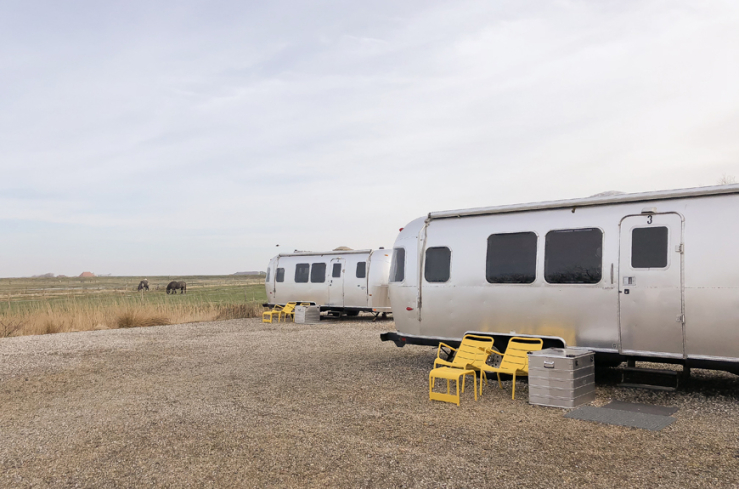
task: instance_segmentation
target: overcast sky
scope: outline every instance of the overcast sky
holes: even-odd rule
[[[588,196],[610,189],[631,192],[715,184],[722,175],[739,176],[739,1],[419,1],[355,2],[135,1],[0,1],[0,277],[47,273],[76,275],[86,270],[117,275],[227,274],[242,270],[262,270],[277,250],[391,247],[400,226],[430,211]]]

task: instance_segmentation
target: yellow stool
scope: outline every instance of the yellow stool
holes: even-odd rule
[[[462,379],[462,387],[461,391],[464,392],[466,375],[473,375],[475,394],[475,400],[477,400],[477,380],[475,370],[470,370],[446,367],[440,367],[432,370],[429,375],[429,396],[430,400],[436,400],[453,403],[459,406],[460,402],[460,391],[459,384],[460,376]],[[433,392],[436,377],[437,378],[447,380],[447,393]],[[456,395],[450,393],[450,381],[456,380]]]

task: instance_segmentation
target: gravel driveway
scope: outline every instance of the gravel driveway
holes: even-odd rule
[[[319,325],[263,324],[257,319],[0,339],[0,487],[443,487],[736,487],[739,483],[739,377],[727,373],[693,370],[693,379],[681,392],[669,393],[615,388],[613,371],[600,372],[596,406],[613,399],[678,406],[677,422],[658,433],[562,418],[565,410],[528,406],[526,385],[519,382],[517,400],[510,400],[510,382],[502,392],[492,382],[478,402],[473,401],[471,389],[463,395],[461,407],[428,400],[428,375],[436,350],[412,345],[401,349],[379,341],[379,333],[393,329],[392,321],[324,321]]]

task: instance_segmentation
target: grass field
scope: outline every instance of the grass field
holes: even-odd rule
[[[140,292],[136,290],[142,277],[46,278],[20,278],[0,279],[0,337],[74,331],[169,324],[255,316],[261,311],[260,304],[266,300],[262,276],[183,276],[149,277],[150,292]],[[166,294],[166,285],[172,280],[183,280],[187,282],[187,294]]]

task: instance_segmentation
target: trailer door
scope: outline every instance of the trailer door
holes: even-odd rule
[[[626,217],[621,221],[620,236],[619,291],[621,354],[683,358],[684,352],[684,338],[683,275],[682,271],[683,243],[682,237],[683,219],[678,213],[648,214]]]
[[[328,304],[326,305],[344,307],[344,286],[345,264],[345,260],[342,258],[333,258],[330,263],[330,275],[328,287]]]

